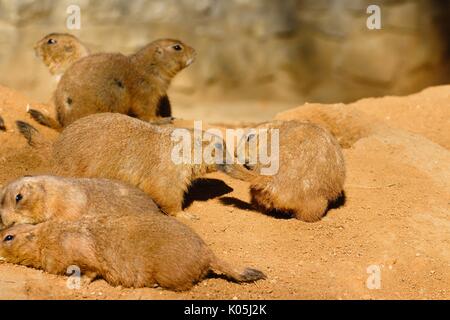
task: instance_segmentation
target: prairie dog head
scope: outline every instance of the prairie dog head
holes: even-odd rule
[[[73,186],[56,177],[44,176],[38,176],[34,177],[25,177],[8,184],[0,194],[0,216],[2,221],[3,227],[8,227],[19,224],[35,224],[43,222],[55,216],[62,215],[69,217],[77,215],[87,203],[87,199],[86,195]]]
[[[32,255],[38,253],[37,246],[37,239],[35,233],[37,226],[28,224],[23,224],[21,225],[15,226],[4,230],[0,232],[0,260],[12,263],[20,263],[27,260]]]
[[[193,63],[196,57],[196,51],[191,47],[178,40],[170,39],[160,39],[153,42],[138,52],[136,56],[143,58],[149,63],[152,68],[157,67],[158,72],[163,73],[162,76],[172,78],[179,72]]]
[[[69,67],[74,62],[88,55],[89,51],[75,36],[65,33],[53,33],[48,35],[47,35],[35,44],[34,48],[36,56],[40,58],[47,67],[52,75],[62,75]]]
[[[262,125],[255,128],[249,129],[245,129],[244,133],[238,142],[235,151],[235,156],[247,169],[260,171],[264,167],[270,166],[279,160],[279,130],[270,126]],[[278,164],[277,165],[277,171],[278,169]]]
[[[17,223],[18,224],[34,223],[41,222],[44,209],[45,191],[42,185],[30,177],[25,177],[11,183],[4,188],[0,194],[0,216],[4,227],[8,227]]]

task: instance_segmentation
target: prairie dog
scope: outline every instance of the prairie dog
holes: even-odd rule
[[[222,171],[235,178],[250,182],[251,201],[255,207],[265,212],[276,211],[291,213],[298,219],[309,222],[319,221],[326,212],[329,202],[335,200],[342,194],[345,177],[345,167],[344,158],[340,146],[333,136],[324,129],[313,124],[293,121],[276,121],[260,125],[257,129],[268,129],[268,144],[270,144],[271,129],[279,129],[279,171],[273,175],[260,175],[261,164],[252,165],[249,160],[251,147],[244,149],[246,165],[228,164],[220,167]],[[249,140],[254,140],[253,148],[259,149],[259,136],[258,131],[254,134],[247,134],[239,143],[245,143]]]
[[[23,177],[12,182],[0,191],[0,215],[3,225],[7,227],[17,224],[36,224],[52,219],[59,219],[74,220],[84,215],[97,214],[129,213],[131,212],[138,213],[142,211],[160,213],[159,209],[149,196],[138,189],[130,187],[122,183],[103,179],[73,179],[50,176],[35,176],[33,177]]]
[[[102,214],[87,216],[75,221],[52,220],[36,225],[25,224],[14,226],[1,232],[0,255],[7,262],[41,269],[54,274],[66,274],[68,266],[77,265],[83,274],[92,279],[100,277],[106,280],[110,285],[137,288],[158,286],[175,291],[188,290],[196,283],[205,278],[209,271],[216,271],[222,273],[231,280],[237,282],[252,282],[266,277],[262,272],[248,267],[240,273],[226,263],[218,259],[195,232],[172,217],[156,214],[131,215],[123,213],[119,215]],[[112,206],[112,210],[117,210]]]
[[[73,63],[90,54],[90,50],[75,36],[67,33],[50,33],[35,43],[34,49],[36,56],[41,59],[51,73],[55,78],[57,84],[64,73]],[[60,124],[54,119],[44,114],[40,111],[35,109],[29,109],[28,112],[34,120],[35,119],[38,123],[59,130]],[[54,104],[53,101],[49,104]]]
[[[77,37],[67,33],[51,33],[44,37],[35,44],[34,49],[36,56],[40,58],[49,70],[51,74],[59,78],[60,78],[65,71],[76,61],[91,54],[89,50]]]
[[[63,75],[54,95],[54,100],[57,116],[57,122],[48,119],[40,113],[30,114],[40,123],[58,130],[85,116],[96,113],[109,112],[126,114],[147,121],[153,121],[163,118],[168,118],[172,116],[170,102],[167,96],[167,90],[173,77],[182,70],[194,62],[196,55],[195,50],[178,40],[166,39],[160,39],[151,43],[131,56],[126,56],[119,53],[102,53],[89,55],[73,64]]]
[[[157,126],[118,113],[92,114],[75,122],[66,128],[53,144],[43,138],[36,129],[25,123],[18,122],[19,131],[27,138],[30,145],[40,150],[51,163],[53,174],[67,176],[116,179],[138,187],[147,193],[165,213],[173,215],[181,211],[185,193],[193,180],[207,173],[217,171],[216,164],[203,161],[197,164],[191,162],[176,164],[171,157],[177,142],[172,140],[172,134],[176,128],[172,126]],[[207,143],[197,140],[192,129],[191,145],[202,143]],[[216,150],[211,150],[214,157]]]

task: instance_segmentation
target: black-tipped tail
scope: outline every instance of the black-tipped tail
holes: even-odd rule
[[[28,112],[33,119],[37,122],[42,125],[56,130],[60,130],[61,128],[60,124],[55,120],[47,116],[46,116],[41,112],[37,110],[33,109],[29,109]]]
[[[267,279],[266,275],[262,272],[256,269],[248,268],[246,268],[242,274],[241,278],[241,282],[252,282],[260,280]]]
[[[247,282],[252,282],[263,279],[266,279],[266,275],[262,272],[258,270],[251,268],[247,268],[241,272],[236,270],[224,261],[220,260],[215,257],[211,264],[211,267],[213,271],[222,273],[224,275],[230,280],[238,283]]]
[[[32,146],[36,146],[34,139],[34,135],[35,136],[40,133],[39,132],[39,131],[32,126],[25,122],[21,121],[16,121],[16,124],[19,131],[27,140],[28,144]]]
[[[43,160],[47,160],[51,157],[52,147],[52,141],[48,139],[43,135],[39,131],[29,124],[25,122],[21,121],[16,121],[16,125],[19,131],[26,139],[29,145],[36,149]]]
[[[0,131],[6,131],[6,127],[3,119],[0,115]]]
[[[28,112],[33,119],[40,124],[45,126],[50,127],[50,124],[47,117],[44,114],[37,110],[33,109],[29,109]]]

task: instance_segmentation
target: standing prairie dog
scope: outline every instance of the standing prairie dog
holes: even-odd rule
[[[41,269],[54,274],[66,274],[69,266],[78,266],[83,274],[93,280],[98,277],[104,278],[110,285],[139,288],[158,285],[171,290],[187,290],[207,275],[209,271],[219,271],[231,280],[237,282],[252,282],[266,277],[263,273],[255,269],[247,268],[241,272],[235,270],[226,263],[218,259],[195,232],[174,218],[158,213],[152,205],[146,209],[145,205],[152,200],[142,201],[147,196],[141,191],[130,187],[122,186],[125,192],[135,196],[137,203],[130,200],[126,205],[115,199],[116,194],[100,194],[109,188],[106,180],[100,193],[86,194],[86,207],[92,214],[84,214],[77,219],[53,219],[37,224],[17,224],[0,232],[0,256],[7,262]],[[69,209],[73,207],[72,198],[66,198],[65,192],[73,187],[78,188],[77,180],[67,180],[55,178],[59,183],[54,187],[61,187],[59,194],[56,188],[54,192],[48,194],[38,188],[31,190],[27,196],[45,211],[45,203],[52,209],[58,207]],[[92,181],[89,191],[98,191],[94,185],[99,181]],[[49,185],[54,182],[53,178],[43,177]],[[117,186],[112,184],[109,191],[116,191]],[[103,204],[110,200],[108,210]],[[80,186],[85,190],[84,181]]]
[[[117,53],[102,53],[90,55],[74,63],[63,75],[54,95],[54,100],[57,116],[57,121],[49,119],[37,111],[30,112],[32,117],[40,123],[58,130],[85,116],[96,113],[109,112],[126,114],[147,121],[154,121],[163,118],[168,118],[172,116],[170,102],[167,96],[167,90],[173,77],[195,61],[196,54],[195,50],[178,40],[166,39],[160,39],[151,43],[131,56],[127,56]]]
[[[35,53],[43,62],[47,67],[52,75],[59,77],[75,62],[89,55],[90,53],[89,49],[76,37],[67,33],[52,33],[47,35],[37,42],[34,47]]]
[[[117,179],[138,187],[150,195],[153,199],[164,212],[173,215],[181,211],[185,193],[193,180],[207,173],[217,171],[216,164],[203,161],[197,164],[190,162],[177,164],[172,160],[174,147],[178,143],[172,140],[172,133],[177,129],[172,126],[157,126],[118,113],[92,114],[73,123],[64,130],[53,144],[46,140],[34,127],[22,122],[17,122],[19,130],[27,139],[30,145],[40,150],[46,159],[50,159],[53,174],[65,176]],[[190,145],[207,143],[197,139]],[[196,139],[192,133],[191,138]]]
[[[37,224],[52,219],[76,220],[83,215],[124,213],[155,212],[162,214],[150,197],[138,189],[127,186],[122,183],[103,179],[73,179],[50,176],[37,176],[33,177],[24,177],[16,180],[7,185],[0,193],[0,215],[3,225],[7,227],[17,224]]]
[[[345,177],[345,165],[343,155],[339,144],[331,134],[322,128],[313,124],[293,121],[276,121],[260,125],[257,129],[268,129],[268,144],[270,145],[272,130],[279,130],[279,151],[278,155],[279,167],[278,172],[273,175],[260,175],[261,163],[249,164],[250,146],[259,149],[261,142],[257,130],[255,134],[249,134],[242,139],[240,143],[254,142],[246,148],[242,148],[245,152],[244,156],[246,165],[232,164],[221,166],[221,170],[235,178],[250,182],[251,201],[255,207],[265,212],[278,211],[291,213],[298,219],[309,222],[319,221],[326,212],[329,202],[335,200],[342,194]]]

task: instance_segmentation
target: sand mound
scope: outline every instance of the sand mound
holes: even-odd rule
[[[374,124],[373,118],[356,109],[343,104],[326,105],[322,104],[306,104],[300,107],[280,113],[274,118],[280,120],[296,120],[314,123],[326,128],[335,136],[343,148],[350,148],[355,142],[364,137],[368,136],[374,132],[380,124],[376,120]]]
[[[450,149],[450,85],[427,88],[419,93],[404,97],[394,97],[372,98],[364,99],[348,105],[388,124],[392,127],[398,128],[422,135],[448,149]]]
[[[0,115],[3,119],[6,127],[6,132],[0,131],[0,168],[3,168],[0,172],[0,186],[9,180],[28,174],[34,170],[35,171],[40,167],[41,161],[39,157],[28,149],[26,141],[18,132],[15,123],[18,120],[27,121],[32,124],[50,138],[54,138],[57,134],[53,130],[43,127],[33,122],[27,113],[28,106],[45,110],[45,106],[38,103],[33,103],[27,98],[21,94],[5,87],[0,86]]]
[[[419,93],[404,97],[367,98],[348,105],[340,104],[306,104],[297,108],[277,114],[276,119],[285,120],[296,120],[307,121],[319,124],[325,127],[337,137],[342,147],[348,148],[361,138],[365,137],[387,125],[393,128],[397,128],[419,134],[450,150],[450,85],[428,88]]]
[[[187,292],[177,293],[156,289],[131,289],[113,288],[100,279],[77,290],[69,290],[66,285],[67,278],[48,274],[28,268],[6,264],[0,264],[0,298],[142,299],[233,299],[259,299],[268,298],[281,299],[392,298],[397,299],[450,298],[450,150],[449,101],[450,85],[427,89],[412,96],[365,99],[349,105],[324,105],[310,104],[279,114],[277,119],[298,119],[316,122],[330,129],[346,148],[344,152],[348,169],[348,177],[345,189],[346,199],[343,205],[330,211],[321,222],[310,224],[291,219],[276,219],[254,211],[249,205],[248,184],[234,180],[219,173],[213,174],[197,183],[190,194],[188,211],[201,219],[194,221],[183,220],[200,234],[216,253],[232,264],[257,266],[268,275],[268,279],[254,284],[239,285],[218,279],[208,279]],[[20,119],[31,121],[24,111],[29,100],[16,92],[0,86],[0,114],[6,120],[7,132],[0,131],[0,185],[21,175],[45,172],[46,165],[15,130],[14,121]],[[370,270],[379,270],[381,282],[380,289],[368,289],[367,282]],[[36,125],[48,138],[53,138],[56,133]],[[193,122],[180,120],[179,125],[191,126]]]

